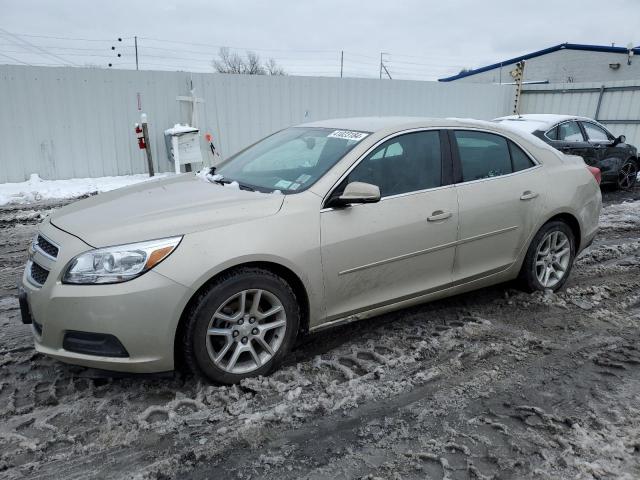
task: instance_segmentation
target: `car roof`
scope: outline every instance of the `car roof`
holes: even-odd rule
[[[546,131],[554,125],[561,122],[569,120],[582,120],[594,122],[594,120],[586,117],[572,115],[550,114],[524,114],[522,115],[514,115],[501,117],[494,119],[494,122],[498,122],[520,131],[531,133],[535,131]]]
[[[471,119],[451,118],[439,118],[404,116],[390,116],[388,117],[358,117],[330,119],[306,123],[296,126],[301,127],[310,127],[343,129],[375,133],[376,132],[390,130],[400,130],[404,128],[443,127],[480,127],[498,130],[496,122]]]

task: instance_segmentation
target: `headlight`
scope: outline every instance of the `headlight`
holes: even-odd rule
[[[74,284],[101,284],[125,282],[141,275],[155,266],[172,253],[181,241],[181,236],[130,244],[97,249],[79,255],[71,260],[62,279],[63,283]]]

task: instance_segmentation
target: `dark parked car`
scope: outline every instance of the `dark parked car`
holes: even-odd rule
[[[602,183],[614,184],[621,189],[630,189],[634,187],[637,181],[640,162],[638,156],[637,148],[626,143],[624,134],[616,137],[597,121],[584,117],[548,114],[528,114],[502,117],[494,120],[519,130],[531,133],[566,154],[581,156],[588,165],[599,168],[602,176]]]

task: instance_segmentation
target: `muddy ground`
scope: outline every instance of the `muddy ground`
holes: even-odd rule
[[[285,366],[271,377],[244,381],[240,386],[220,387],[175,374],[137,376],[117,374],[69,366],[34,353],[29,326],[20,323],[15,284],[25,261],[25,247],[41,218],[60,205],[52,204],[0,208],[0,477],[11,479],[209,478],[276,479],[312,478],[455,479],[523,478],[640,479],[640,190],[623,194],[606,191],[601,233],[594,245],[580,256],[565,291],[558,294],[524,294],[505,284],[355,324],[312,337],[296,349]]]

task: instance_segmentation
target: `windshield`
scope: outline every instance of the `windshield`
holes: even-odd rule
[[[235,181],[244,186],[264,191],[279,190],[283,193],[293,193],[304,190],[313,184],[359,142],[366,137],[369,133],[347,130],[340,130],[327,128],[293,127],[276,133],[262,140],[232,157],[222,164],[214,173],[221,175],[224,181]]]

